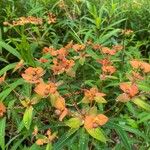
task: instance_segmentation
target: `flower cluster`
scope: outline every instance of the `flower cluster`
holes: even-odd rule
[[[18,26],[28,24],[41,25],[43,22],[44,21],[40,18],[35,17],[31,16],[27,16],[29,17],[21,17],[17,19],[19,20],[14,21],[11,23],[7,22],[3,22],[4,25]]]

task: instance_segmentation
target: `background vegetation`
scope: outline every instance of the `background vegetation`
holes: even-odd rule
[[[112,149],[116,150],[125,149],[130,150],[134,149],[141,150],[147,150],[150,146],[150,106],[149,102],[150,94],[150,74],[139,71],[144,79],[137,82],[140,93],[134,97],[137,101],[129,101],[125,103],[117,102],[116,99],[121,92],[119,85],[123,82],[129,82],[127,75],[131,73],[133,68],[129,62],[134,59],[150,63],[150,0],[25,0],[1,0],[0,3],[0,83],[0,101],[2,102],[0,108],[0,113],[3,112],[0,121],[0,146],[2,150],[6,149],[19,150],[40,150],[44,149],[69,150],[85,150],[89,149],[104,150]],[[106,97],[107,103],[100,103],[96,104],[97,112],[105,114],[110,119],[105,125],[99,128],[101,134],[94,132],[88,134],[82,123],[81,124],[76,120],[70,120],[71,117],[65,117],[63,121],[59,121],[54,112],[50,98],[44,98],[40,101],[34,91],[34,85],[26,82],[22,77],[22,73],[29,67],[42,67],[46,72],[43,79],[63,83],[59,86],[58,90],[67,102],[66,105],[73,111],[86,110],[87,104],[81,103],[84,96],[82,89],[90,89],[95,86],[100,91],[106,93]],[[87,45],[85,53],[80,52],[76,54],[71,50],[66,58],[71,59],[77,58],[71,76],[64,73],[57,75],[53,74],[52,68],[53,56],[49,54],[42,54],[43,47],[52,47],[59,49],[66,46],[71,40],[75,44]],[[100,53],[92,47],[86,44],[90,41],[97,46],[106,46],[110,48],[114,45],[122,45],[124,49],[113,56],[109,58],[117,68],[117,73],[103,81],[99,76],[102,72],[100,65],[97,60],[105,58],[105,54]],[[43,23],[37,25],[32,23],[15,26],[12,23],[20,17],[27,17],[32,16],[44,19]],[[44,136],[50,136],[49,129],[56,134],[56,138],[40,146],[35,142]],[[31,102],[35,97],[36,101],[32,108],[27,106],[28,102]],[[38,62],[42,59],[49,59],[46,63]],[[32,134],[38,127],[38,135]],[[22,59],[24,66],[21,64],[18,68],[18,64]],[[128,34],[123,34],[123,31],[132,31]],[[68,98],[65,97],[66,94],[72,94]],[[77,122],[75,126],[71,122]],[[2,80],[4,76],[6,81]]]

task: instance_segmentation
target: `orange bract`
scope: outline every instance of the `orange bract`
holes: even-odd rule
[[[130,29],[124,29],[126,30],[122,30],[122,34],[129,35],[134,32]]]
[[[48,24],[56,23],[56,15],[52,14],[53,13],[48,13]]]
[[[72,48],[73,48],[76,52],[84,50],[86,46],[83,44],[74,44]]]
[[[95,50],[100,50],[102,47],[102,45],[98,44],[92,44],[92,48]]]
[[[52,69],[54,73],[55,74],[60,74],[64,72],[68,72],[74,65],[75,64],[73,60],[69,60],[65,58],[61,59],[53,59],[54,66],[53,64]]]
[[[101,49],[102,53],[111,55],[115,55],[116,54],[116,50],[112,49],[112,50],[107,47],[102,47]]]
[[[44,47],[42,51],[44,53],[49,53],[53,56],[56,56],[57,55],[56,50],[55,48],[51,47]]]
[[[47,97],[51,94],[55,94],[57,92],[57,88],[56,84],[51,82],[47,84],[43,82],[39,83],[35,88],[34,91],[39,95],[43,97]]]
[[[58,97],[55,102],[54,105],[55,109],[56,107],[56,112],[58,116],[59,114],[59,120],[62,121],[63,119],[68,113],[69,112],[67,108],[66,109],[65,99],[63,97],[59,96]]]
[[[149,73],[150,71],[150,64],[142,61],[137,60],[134,60],[130,61],[131,66],[136,69],[140,69],[144,71],[145,73]]]
[[[101,65],[106,66],[107,66],[111,64],[110,60],[106,58],[99,60],[96,61],[99,62]]]
[[[40,67],[35,68],[31,67],[27,68],[23,74],[22,75],[22,76],[27,82],[32,83],[39,83],[41,79],[41,78],[44,74],[45,73],[43,69]]]
[[[101,126],[105,124],[106,124],[107,120],[108,122],[108,117],[107,117],[104,115],[102,114],[100,114],[95,116],[93,115],[87,115],[84,120],[84,125],[85,129],[88,129],[86,130],[90,129],[95,128],[99,126]]]
[[[6,109],[5,105],[1,102],[0,103],[0,117],[3,117],[4,113],[6,113]]]
[[[119,51],[123,49],[123,46],[121,45],[114,45],[112,48],[117,51]]]
[[[102,66],[102,70],[106,75],[107,73],[111,75],[112,74],[116,71],[116,68],[113,66]]]
[[[29,17],[22,17],[18,18],[18,20],[12,22],[12,24],[10,23],[4,22],[4,24],[9,25],[16,26],[28,24],[35,24],[36,25],[44,23],[42,22],[44,21],[40,18],[35,17],[31,16],[27,16]]]
[[[50,129],[48,129],[46,133],[46,134],[47,135],[42,138],[37,139],[36,144],[38,145],[42,145],[50,143],[56,138],[56,133],[54,133],[52,134]]]
[[[129,95],[130,97],[134,97],[135,95],[139,93],[139,91],[137,85],[133,83],[134,84],[125,83],[121,83],[120,85],[120,89],[125,93]]]
[[[140,73],[132,71],[132,75],[131,75],[130,79],[134,81],[135,80],[143,80],[145,78],[141,76]]]
[[[92,101],[96,98],[94,97],[102,97],[106,95],[103,93],[98,92],[98,89],[96,88],[92,88],[89,90],[85,90],[87,89],[83,90],[86,92],[84,92],[85,98],[84,96],[83,102],[87,102],[87,103]]]
[[[48,59],[42,58],[41,57],[38,61],[42,63],[44,63],[48,62]]]

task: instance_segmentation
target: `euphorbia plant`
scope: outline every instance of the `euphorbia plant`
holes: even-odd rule
[[[16,49],[0,41],[0,44],[11,54],[18,58],[18,62],[9,65],[0,70],[0,100],[2,101],[0,104],[0,126],[4,134],[4,126],[6,121],[8,136],[11,139],[5,147],[4,140],[0,140],[0,147],[9,149],[9,144],[15,139],[14,143],[18,143],[17,139],[22,138],[20,142],[24,143],[28,146],[32,146],[36,149],[62,149],[67,147],[67,144],[74,145],[80,143],[80,149],[93,149],[97,146],[99,149],[99,145],[107,145],[104,149],[108,146],[116,143],[121,145],[119,148],[122,149],[122,143],[124,144],[125,148],[131,149],[128,138],[137,135],[144,139],[147,142],[148,141],[143,134],[136,129],[140,124],[144,120],[148,120],[148,111],[150,111],[150,106],[146,100],[149,95],[149,81],[150,65],[148,61],[140,58],[135,53],[128,44],[130,45],[130,36],[135,33],[131,30],[126,29],[124,30],[117,29],[109,32],[110,29],[101,29],[98,15],[96,15],[98,27],[94,28],[94,33],[89,36],[91,39],[87,41],[90,30],[85,37],[84,42],[82,42],[82,36],[77,34],[72,28],[73,23],[69,25],[74,34],[75,39],[70,41],[66,38],[70,33],[65,37],[67,40],[61,41],[58,36],[55,40],[45,40],[45,36],[49,37],[49,31],[54,31],[56,23],[56,30],[60,27],[55,15],[48,12],[46,16],[40,18],[31,16],[27,17],[21,17],[13,21],[3,23],[11,29],[15,29],[21,37],[10,42]],[[104,30],[105,35],[98,37],[100,32]],[[138,116],[134,109],[142,113]],[[68,44],[62,45],[61,44],[68,40],[69,41]],[[78,145],[75,147],[67,149],[77,149]],[[119,38],[113,37],[116,33]],[[62,9],[66,11],[66,5]],[[143,120],[138,121],[140,116]],[[142,118],[145,114],[147,115],[144,119]],[[133,128],[126,126],[130,124]],[[93,12],[97,9],[93,7]],[[134,114],[130,118],[130,113]],[[64,37],[63,31],[60,32]],[[109,38],[111,34],[113,39]],[[7,114],[7,121],[5,116]],[[66,14],[71,17],[70,14]],[[97,32],[97,35],[93,35]]]

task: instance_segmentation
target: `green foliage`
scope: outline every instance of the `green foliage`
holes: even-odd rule
[[[17,150],[21,149],[26,150],[79,150],[98,149],[131,150],[133,149],[146,150],[150,147],[150,104],[149,100],[150,96],[150,59],[149,55],[150,43],[150,12],[149,8],[150,4],[150,0],[43,0],[1,0],[0,5],[2,9],[0,9],[0,149],[5,150]]]

